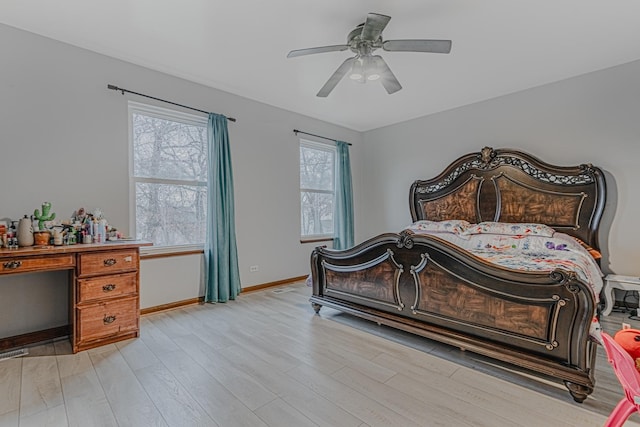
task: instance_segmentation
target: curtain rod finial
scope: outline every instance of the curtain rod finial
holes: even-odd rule
[[[123,96],[125,94],[125,90],[118,87],[114,85],[108,84],[107,87],[112,90],[120,91]]]

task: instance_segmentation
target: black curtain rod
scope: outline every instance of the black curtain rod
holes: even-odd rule
[[[114,85],[108,84],[107,88],[113,90],[120,91],[123,96],[125,92],[144,97],[170,104],[177,106],[206,114],[211,114],[210,112],[191,107],[173,102],[155,97],[140,93],[121,88]],[[227,117],[227,121],[236,122],[236,119],[231,117]]]
[[[338,140],[313,134],[298,130],[299,129],[293,129],[293,131],[296,135],[299,133],[312,136],[323,139],[335,142],[338,142]],[[350,146],[353,145],[350,143],[346,143]]]

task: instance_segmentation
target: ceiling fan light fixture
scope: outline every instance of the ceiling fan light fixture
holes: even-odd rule
[[[365,83],[365,69],[363,65],[363,60],[359,56],[353,61],[353,65],[350,72],[349,77],[352,80],[356,81],[360,83]]]
[[[363,65],[364,73],[366,80],[373,81],[377,80],[381,77],[379,69],[376,63],[370,55],[363,57]]]

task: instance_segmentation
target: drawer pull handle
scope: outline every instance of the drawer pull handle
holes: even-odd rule
[[[108,267],[111,266],[115,265],[117,261],[114,258],[104,259],[103,262],[104,266]]]
[[[12,270],[10,269],[15,269],[19,268],[22,264],[22,262],[20,261],[8,261],[10,262],[5,262],[2,266],[6,269]]]
[[[104,292],[109,292],[115,290],[116,286],[115,284],[106,284],[108,285],[104,285],[102,288]]]
[[[103,318],[103,322],[105,325],[113,323],[116,319],[116,316],[114,315],[110,316],[106,316]]]

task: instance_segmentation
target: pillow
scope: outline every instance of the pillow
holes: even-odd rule
[[[574,236],[573,238],[584,248],[588,251],[591,256],[596,260],[598,260],[602,259],[602,254],[597,250],[593,248],[580,239]]]
[[[436,233],[451,233],[459,235],[465,235],[466,230],[472,225],[470,223],[464,220],[454,220],[436,221],[422,220],[414,223],[408,228],[413,231],[418,232],[422,231]]]
[[[489,222],[483,222],[471,226],[466,229],[465,234],[488,234],[511,235],[528,235],[546,237],[552,237],[556,233],[554,229],[544,224],[526,223],[511,223]]]

